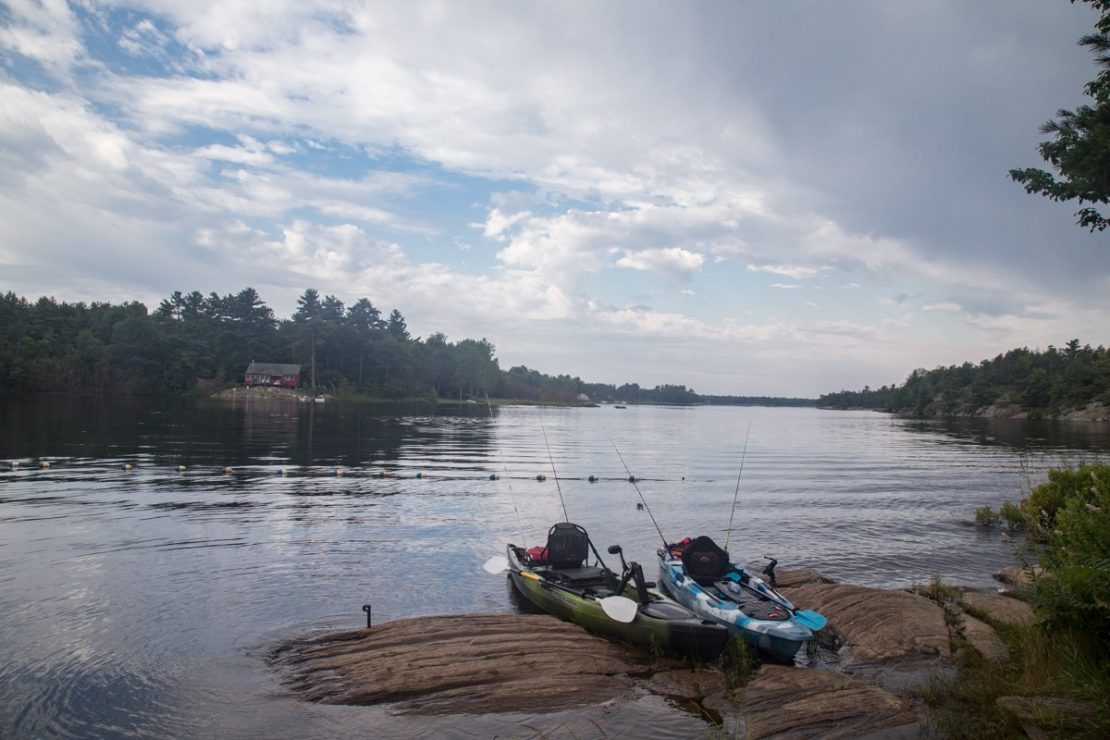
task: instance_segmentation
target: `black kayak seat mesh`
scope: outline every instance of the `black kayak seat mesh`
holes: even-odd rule
[[[547,542],[547,556],[550,566],[557,569],[581,567],[588,557],[589,549],[589,537],[585,529],[578,525],[568,522],[554,524],[549,531]]]
[[[727,552],[721,548],[709,537],[703,535],[693,539],[682,554],[682,562],[688,576],[699,582],[706,581],[710,582],[720,579],[727,571],[730,565]]]

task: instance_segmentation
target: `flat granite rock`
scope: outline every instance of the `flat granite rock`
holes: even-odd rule
[[[962,634],[976,651],[988,661],[993,662],[1005,661],[1009,656],[1009,652],[1005,643],[991,626],[965,613],[961,613],[959,617]]]
[[[311,701],[330,704],[370,705],[391,703],[399,714],[437,714],[515,712],[551,712],[628,697],[645,687],[645,680],[656,673],[681,669],[681,661],[650,656],[647,652],[592,635],[581,628],[546,615],[466,615],[416,618],[387,623],[373,628],[289,641],[275,650],[270,662],[284,673],[284,684],[292,691]],[[678,674],[660,677],[661,692],[679,694],[697,685],[695,701],[710,689],[711,676],[693,677],[683,685]]]
[[[971,591],[967,591],[961,595],[960,602],[964,607],[975,611],[983,615],[988,620],[998,624],[1018,626],[1031,626],[1037,622],[1037,618],[1031,604],[1009,596]]]
[[[949,633],[945,623],[943,610],[938,604],[922,596],[904,591],[872,588],[845,584],[807,583],[799,586],[783,589],[783,593],[799,608],[816,610],[828,618],[831,627],[851,650],[855,658],[862,661],[882,661],[896,658],[930,656],[946,659],[951,656]]]
[[[829,671],[800,669],[784,666],[764,665],[743,691],[741,702],[746,725],[746,738],[794,738],[809,737],[832,738],[856,738],[869,735],[885,737],[916,737],[920,731],[920,720],[913,704],[883,689]]]

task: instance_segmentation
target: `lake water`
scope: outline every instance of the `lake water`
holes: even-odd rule
[[[371,603],[375,622],[422,615],[514,611],[506,579],[485,574],[480,565],[510,542],[538,545],[563,512],[588,529],[600,549],[617,542],[652,572],[660,538],[628,477],[630,471],[668,541],[707,532],[751,565],[772,554],[783,568],[814,567],[839,580],[899,588],[939,573],[945,580],[989,588],[993,571],[1013,563],[1014,542],[970,525],[977,506],[1018,500],[1053,465],[1110,454],[1108,426],[1003,421],[911,421],[876,413],[760,408],[658,407],[547,409],[464,405],[433,410],[356,405],[43,397],[0,400],[0,736],[409,737],[586,736],[685,736],[705,734],[701,721],[651,697],[609,708],[554,715],[441,718],[395,717],[383,708],[317,706],[287,695],[264,658],[281,639],[364,625],[363,604]],[[740,485],[732,534],[726,532],[738,476]]]

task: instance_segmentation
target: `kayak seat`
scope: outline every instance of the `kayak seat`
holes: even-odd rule
[[[549,531],[546,548],[547,552],[547,562],[552,568],[557,570],[581,568],[588,557],[590,544],[589,537],[585,529],[578,525],[568,522],[554,524]]]
[[[681,559],[687,575],[701,585],[710,585],[723,577],[730,567],[728,553],[717,545],[710,537],[702,535],[692,540],[682,553]]]

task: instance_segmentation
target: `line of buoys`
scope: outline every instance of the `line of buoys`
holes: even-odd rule
[[[283,477],[369,477],[379,479],[395,478],[402,479],[423,479],[434,478],[446,480],[468,480],[468,475],[451,475],[449,471],[430,475],[421,471],[407,474],[389,470],[371,470],[334,467],[324,468],[316,468],[282,467],[273,472]],[[617,477],[604,477],[591,474],[584,477],[560,477],[560,480],[572,481],[579,480],[594,483],[625,480],[631,483],[636,483],[647,480],[665,482],[670,479],[658,478],[640,478],[630,474],[627,478]],[[543,472],[534,476],[520,475],[504,475],[495,472],[483,474],[490,482],[505,479],[545,481],[549,478]],[[269,472],[264,469],[238,468],[229,465],[217,469],[227,476]],[[0,470],[17,471],[21,465],[19,460],[1,464]],[[39,462],[38,467],[43,470],[51,470],[55,465],[50,461],[44,460]],[[132,463],[121,463],[118,468],[125,472],[132,472],[135,468]],[[189,469],[185,464],[179,464],[173,468],[179,474],[185,474]]]

